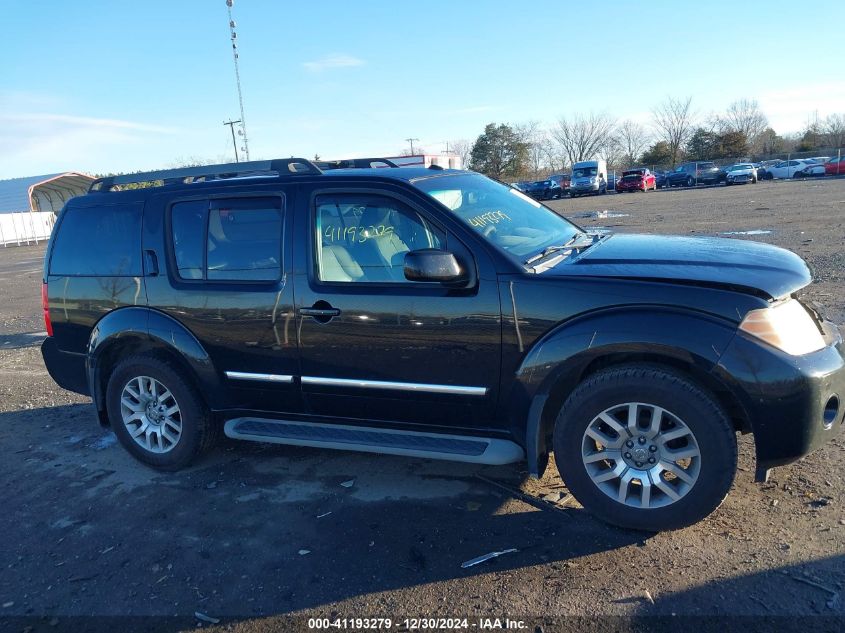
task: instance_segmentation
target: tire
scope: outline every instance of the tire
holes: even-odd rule
[[[725,412],[711,395],[683,374],[655,365],[636,364],[610,368],[589,376],[567,398],[555,423],[553,444],[557,466],[566,485],[582,505],[599,519],[618,526],[653,532],[683,528],[702,520],[719,506],[731,488],[737,465],[737,452],[735,432]],[[661,429],[655,437],[640,445],[638,436],[632,445],[622,442],[627,435],[617,433],[619,459],[585,461],[591,450],[601,451],[586,431],[604,423],[598,415],[617,408],[624,424],[618,427],[627,434],[627,412],[632,403],[638,416],[645,414],[648,427],[650,406],[663,410],[656,418]],[[592,477],[616,470],[621,466],[625,469],[619,473],[624,477],[649,472],[649,507],[642,508],[644,487],[627,481],[628,504],[609,496],[617,494],[623,479],[616,475],[598,484]],[[672,461],[667,452],[672,450],[698,451],[698,456],[690,458],[684,480],[663,469],[664,464],[677,471],[679,459]],[[633,458],[657,454],[655,467],[639,461],[645,470],[628,467],[622,457],[631,458],[628,446],[632,446]],[[678,434],[684,427],[691,433],[676,439],[659,440],[669,433]],[[636,433],[645,433],[641,416],[637,417]],[[673,501],[671,496],[663,491],[668,486],[679,498]],[[680,449],[670,446],[670,442],[686,444]],[[653,479],[655,471],[662,487],[658,487]]]
[[[695,182],[693,178],[692,177],[688,177],[686,181],[686,185],[687,187],[691,187],[695,186]]]
[[[154,357],[141,355],[128,357],[116,366],[109,379],[106,396],[108,416],[117,438],[128,452],[139,461],[158,470],[175,471],[185,467],[216,444],[220,431],[220,425],[215,424],[205,404],[194,386],[182,377],[183,372],[168,362]],[[153,421],[153,415],[160,416],[164,413],[153,408],[153,412],[142,404],[153,394],[148,379],[159,384],[154,391],[163,396],[162,387],[171,394],[172,398],[162,399],[162,408],[176,406],[177,411],[158,422]],[[142,439],[134,440],[129,428],[134,431],[143,428],[151,429],[143,434],[148,446],[142,446]],[[143,415],[142,419],[124,423],[124,416],[132,417]],[[126,405],[124,401],[133,404],[133,409]],[[137,393],[142,397],[136,398],[133,393]],[[176,433],[177,422],[180,429]]]

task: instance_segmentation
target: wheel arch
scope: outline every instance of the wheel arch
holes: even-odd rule
[[[168,315],[148,308],[127,307],[110,312],[99,321],[92,331],[89,341],[86,362],[87,380],[100,422],[104,427],[109,425],[105,401],[106,389],[112,368],[124,357],[144,353],[169,362],[178,367],[197,389],[205,404],[212,409],[220,408],[223,391],[223,386],[209,356],[195,336],[182,324]]]
[[[535,477],[541,477],[547,465],[551,434],[558,413],[569,394],[587,377],[606,368],[637,363],[663,367],[685,374],[711,393],[728,414],[736,430],[744,433],[751,432],[749,417],[737,395],[712,372],[721,355],[735,334],[735,328],[718,318],[686,310],[645,309],[615,310],[581,319],[576,323],[563,324],[548,334],[529,352],[517,373],[511,411],[511,424],[516,425],[519,419],[525,431],[525,445],[529,473]],[[697,336],[690,338],[689,332],[696,332]]]

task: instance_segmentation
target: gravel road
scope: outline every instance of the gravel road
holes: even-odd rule
[[[39,302],[42,246],[0,248],[0,445],[2,449],[0,579],[0,630],[79,628],[79,616],[165,616],[171,619],[130,621],[170,630],[193,629],[196,611],[220,619],[220,630],[291,630],[290,615],[555,617],[560,616],[766,616],[814,630],[842,630],[845,614],[845,441],[841,437],[795,465],[774,470],[769,484],[753,484],[752,440],[740,438],[740,470],[730,497],[710,519],[682,531],[653,535],[619,530],[595,521],[567,496],[552,467],[542,481],[530,481],[520,466],[495,468],[383,456],[228,442],[192,469],[176,474],[159,474],[133,461],[97,423],[89,400],[56,388],[44,370],[38,346],[44,334]],[[806,294],[832,320],[845,325],[845,179],[841,179],[625,194],[551,202],[550,206],[594,230],[694,235],[729,235],[734,239],[756,239],[792,249],[809,262],[818,281]],[[486,552],[518,549],[465,570],[460,564]],[[551,631],[562,622],[536,622],[542,631]],[[600,630],[613,620],[588,620]]]

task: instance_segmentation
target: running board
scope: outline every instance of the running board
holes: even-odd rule
[[[418,432],[400,430],[254,418],[237,418],[226,421],[224,428],[225,435],[233,439],[322,448],[368,452],[493,465],[507,464],[524,459],[524,450],[514,442],[502,439]]]

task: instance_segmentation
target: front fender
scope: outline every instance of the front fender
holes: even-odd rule
[[[102,420],[105,409],[105,397],[102,375],[104,360],[109,360],[112,352],[127,345],[140,351],[163,349],[178,356],[191,371],[203,387],[203,395],[211,408],[217,408],[224,392],[220,378],[214,368],[208,354],[193,334],[179,322],[166,314],[145,307],[125,307],[108,313],[94,327],[89,339],[85,364],[89,390]]]
[[[671,362],[694,368],[709,374],[736,333],[736,325],[723,319],[691,310],[643,306],[620,308],[587,314],[557,326],[537,341],[527,354],[516,373],[510,395],[509,420],[512,429],[525,429],[525,444],[529,471],[532,476],[541,476],[546,467],[548,450],[546,440],[565,396],[580,382],[589,366],[600,359],[618,358],[620,362],[631,359]]]

